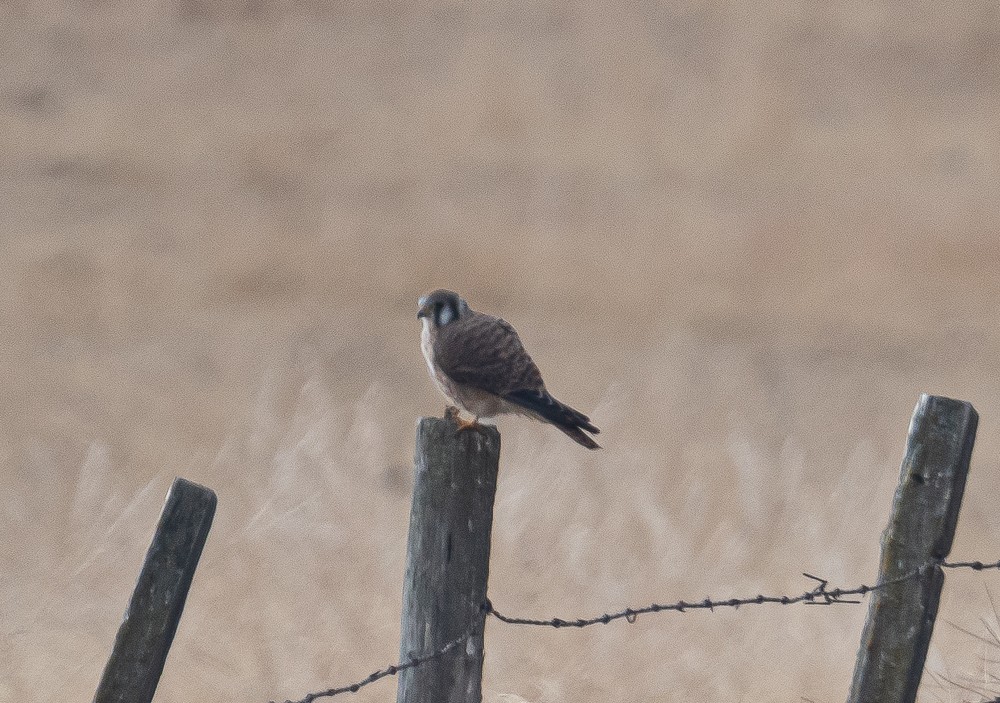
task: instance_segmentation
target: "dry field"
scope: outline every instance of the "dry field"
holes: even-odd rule
[[[220,508],[156,700],[261,703],[347,682],[395,659],[415,419],[442,409],[419,354],[416,296],[441,285],[462,291],[474,307],[501,314],[517,326],[556,395],[595,417],[605,450],[590,454],[550,428],[505,418],[490,591],[497,608],[519,615],[569,617],[649,602],[805,590],[804,570],[847,586],[872,580],[911,411],[920,391],[971,400],[983,418],[953,557],[1000,558],[997,494],[1000,408],[1000,15],[995,2],[665,2],[415,3],[230,0],[11,2],[0,4],[0,335],[0,700],[56,702],[91,698],[170,480],[179,474],[216,489]],[[485,679],[488,703],[843,701],[865,612],[862,606],[658,615],[587,631],[531,631],[489,622]],[[997,690],[998,649],[980,641],[1000,576],[949,573],[921,700],[974,701]],[[350,700],[393,701],[394,682],[380,681]]]

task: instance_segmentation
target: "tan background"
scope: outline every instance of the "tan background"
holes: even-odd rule
[[[516,324],[556,395],[595,416],[605,450],[589,454],[549,427],[506,418],[490,592],[497,607],[520,615],[569,617],[649,602],[805,590],[804,570],[850,585],[872,579],[911,408],[922,390],[972,400],[983,419],[954,556],[997,559],[1000,519],[996,511],[1000,262],[1000,25],[996,3],[711,2],[645,3],[350,3],[180,0],[170,3],[11,2],[0,7],[0,330],[0,700],[85,701],[92,695],[170,479],[179,474],[217,489],[220,509],[158,695],[158,701],[270,701],[352,681],[395,659],[415,418],[442,410],[419,355],[416,297],[443,284]],[[839,701],[845,697],[865,608],[845,606],[661,615],[588,631],[530,631],[490,622],[485,684],[488,701]],[[947,623],[984,635],[997,575],[950,574],[922,700],[971,702],[1000,689],[992,680],[998,651]],[[351,700],[392,701],[395,684],[384,680]]]

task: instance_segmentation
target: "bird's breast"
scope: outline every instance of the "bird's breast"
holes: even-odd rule
[[[433,344],[432,333],[429,320],[424,317],[421,338],[421,350],[427,364],[432,377],[436,377],[433,353]]]
[[[429,320],[425,318],[423,321],[423,328],[421,336],[421,350],[428,368],[430,376],[442,393],[451,400],[455,396],[450,387],[448,380],[444,375],[435,362],[434,357],[434,334]]]

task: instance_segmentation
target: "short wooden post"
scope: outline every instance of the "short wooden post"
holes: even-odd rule
[[[895,494],[889,523],[883,535],[879,583],[890,582],[947,556],[950,551],[965,485],[979,416],[969,403],[925,394],[921,396],[911,421],[898,487]],[[930,565],[912,578],[897,581],[873,593],[857,659],[848,703],[911,703],[915,700],[938,607],[944,576],[940,566]]]
[[[112,653],[104,671],[93,703],[149,703],[152,699],[183,610],[187,594],[214,516],[217,500],[214,491],[176,477],[169,491],[122,624],[118,631]]]
[[[500,434],[493,426],[459,432],[452,419],[422,418],[417,431],[414,482],[403,593],[400,658],[403,663],[416,656],[427,655],[463,634],[475,618],[486,617],[481,609],[486,597],[493,509],[499,461]],[[483,618],[469,639],[439,658],[400,672],[397,703],[480,703],[483,657]]]

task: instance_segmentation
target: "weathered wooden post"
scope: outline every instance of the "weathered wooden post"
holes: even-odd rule
[[[878,583],[890,582],[873,593],[857,659],[848,703],[911,703],[915,700],[936,615],[944,579],[943,570],[932,561],[945,558],[950,552],[970,462],[979,416],[969,403],[925,394],[921,396],[912,418],[899,480],[888,525],[882,537],[882,553]],[[924,567],[911,578],[901,578]]]
[[[217,501],[214,491],[176,477],[169,491],[154,535],[146,556],[122,624],[117,634],[113,650],[104,671],[93,703],[149,703],[152,699],[183,610],[187,594],[213,519]]]
[[[402,662],[433,652],[463,634],[477,618],[481,618],[468,640],[436,659],[400,672],[397,703],[480,703],[483,656],[483,627],[485,615],[481,609],[486,597],[493,509],[499,461],[500,434],[493,426],[459,432],[451,418],[421,418],[417,432],[414,482],[403,593],[400,656]]]

